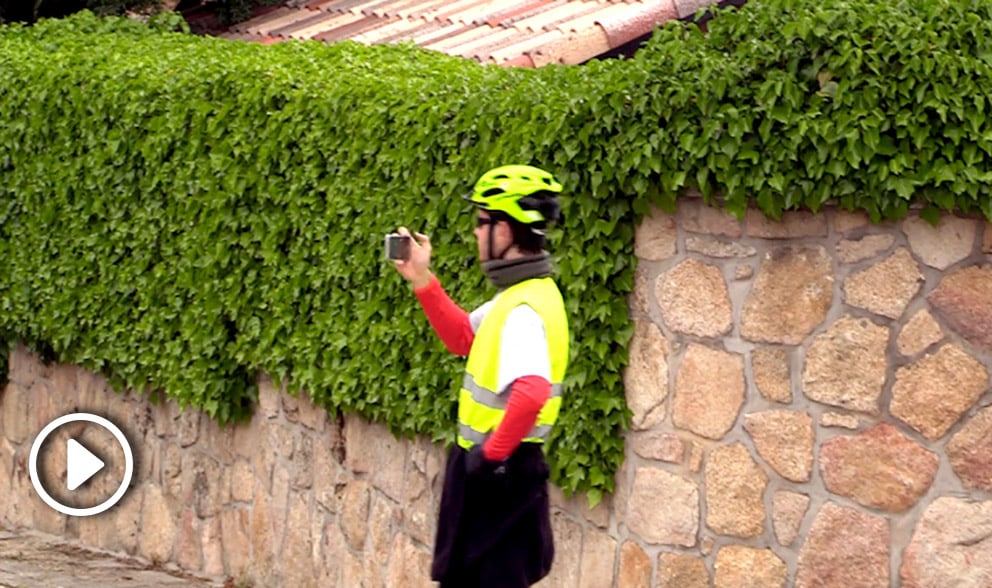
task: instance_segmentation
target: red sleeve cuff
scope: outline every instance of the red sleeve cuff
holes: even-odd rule
[[[486,458],[495,461],[506,459],[513,453],[534,426],[541,410],[551,395],[551,383],[538,375],[521,377],[513,382],[504,416],[497,428],[483,446],[483,453]]]

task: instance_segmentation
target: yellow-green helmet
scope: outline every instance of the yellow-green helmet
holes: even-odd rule
[[[497,167],[488,171],[478,179],[471,194],[464,198],[486,211],[501,212],[524,224],[533,224],[556,220],[545,218],[544,214],[524,202],[525,206],[521,208],[521,201],[534,194],[542,192],[557,193],[562,192],[562,185],[548,172],[533,166],[513,164]]]

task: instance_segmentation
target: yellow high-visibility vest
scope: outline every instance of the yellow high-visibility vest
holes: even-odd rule
[[[552,395],[540,412],[534,427],[522,441],[540,443],[547,439],[560,411],[562,396],[562,386],[567,366],[569,351],[569,336],[566,312],[560,291],[552,278],[535,278],[525,280],[506,289],[497,298],[483,320],[473,340],[459,397],[457,443],[468,450],[474,445],[483,443],[502,421],[509,395],[509,390],[497,391],[502,330],[509,312],[523,303],[535,310],[543,321],[548,347],[551,370]]]

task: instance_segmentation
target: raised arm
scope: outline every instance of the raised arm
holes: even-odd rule
[[[420,288],[415,288],[415,293],[425,313],[435,332],[451,353],[462,356],[468,356],[474,337],[468,313],[457,305],[447,294],[436,277],[432,276],[427,285]]]
[[[397,271],[410,282],[433,328],[441,340],[450,351],[458,355],[467,356],[471,348],[474,335],[468,314],[453,302],[429,268],[432,251],[432,245],[427,235],[416,233],[411,240],[410,257],[404,261],[394,261]],[[409,231],[403,226],[396,231],[403,235],[410,235]]]

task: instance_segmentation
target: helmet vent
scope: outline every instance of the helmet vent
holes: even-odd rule
[[[500,194],[504,192],[503,189],[499,188],[491,188],[483,193],[483,196],[488,197]]]

